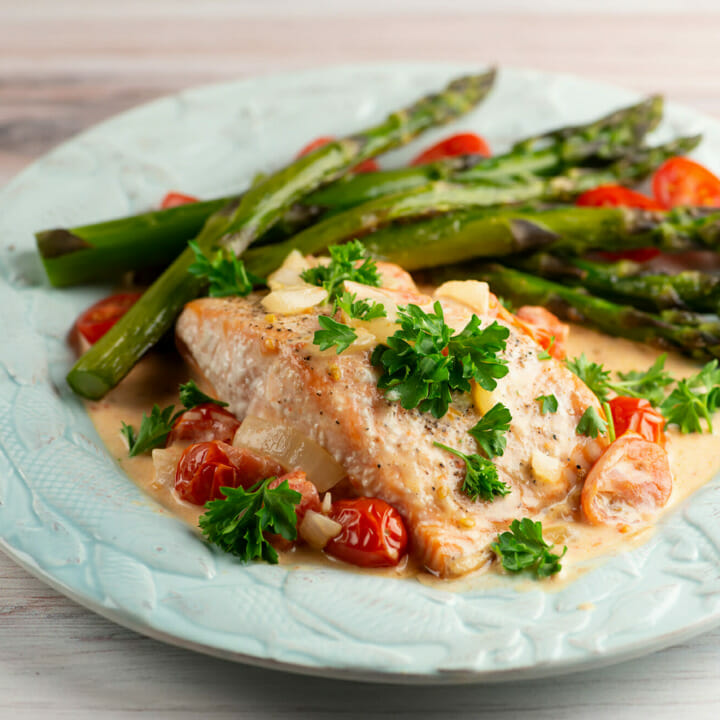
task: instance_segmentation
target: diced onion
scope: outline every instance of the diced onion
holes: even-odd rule
[[[533,474],[538,481],[552,485],[556,485],[563,481],[563,463],[558,459],[552,457],[537,449],[534,449],[531,458],[531,466]]]
[[[342,528],[341,524],[322,514],[308,509],[298,529],[299,535],[312,547],[319,550],[324,548],[327,543],[341,532]]]
[[[297,250],[293,250],[285,259],[282,265],[267,277],[267,285],[272,291],[305,284],[300,275],[305,271],[309,269],[311,266],[308,260]]]
[[[344,468],[318,443],[289,426],[282,425],[253,416],[247,416],[235,434],[233,445],[250,449],[272,457],[289,471],[298,469],[304,471],[309,479],[316,487],[319,492],[326,492],[346,476]]]
[[[464,304],[480,316],[488,315],[489,309],[489,287],[487,283],[475,280],[467,280],[463,281],[450,281],[445,283],[438,287],[435,293],[435,298],[447,298]]]
[[[262,303],[267,312],[285,315],[291,315],[305,312],[316,306],[325,302],[328,296],[327,291],[323,288],[306,284],[294,287],[289,287],[272,291],[262,299]]]
[[[183,452],[184,447],[174,445],[170,447],[162,449],[154,449],[152,452],[152,460],[155,472],[155,477],[154,481],[156,485],[170,488],[174,486],[177,465]]]

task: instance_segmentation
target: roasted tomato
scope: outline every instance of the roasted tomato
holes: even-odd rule
[[[329,541],[325,547],[327,553],[348,563],[363,567],[396,566],[406,551],[408,539],[404,522],[397,510],[383,500],[365,497],[334,502],[329,516],[343,527],[340,534]]]
[[[489,157],[491,153],[487,142],[481,137],[474,133],[460,133],[451,136],[443,140],[428,148],[412,160],[411,165],[421,165],[440,160],[444,158],[465,155],[478,155]]]
[[[628,432],[615,440],[606,450],[593,467],[585,480],[581,497],[582,510],[587,521],[593,524],[613,525],[622,530],[635,524],[648,521],[668,502],[672,489],[672,477],[667,454],[659,444],[650,442],[636,434]]]
[[[301,471],[294,471],[280,476],[269,484],[270,489],[277,487],[283,482],[287,480],[290,489],[300,493],[302,498],[295,508],[297,519],[297,527],[301,524],[305,514],[309,509],[319,513],[321,509],[321,503],[318,491],[313,483],[308,480],[305,472]]]
[[[648,441],[657,443],[664,447],[666,439],[664,431],[665,419],[661,413],[653,407],[648,400],[624,396],[619,396],[614,398],[609,402],[614,424],[616,436],[619,437],[629,431],[636,433]]]
[[[551,312],[540,306],[522,306],[516,313],[516,317],[521,321],[522,325],[538,344],[550,353],[552,357],[561,360],[565,358],[566,352],[566,344],[569,333],[569,326],[561,321]]]
[[[641,193],[619,185],[602,185],[581,194],[576,201],[576,205],[588,207],[627,207],[652,210],[663,210],[659,202]]]
[[[198,202],[197,198],[193,196],[177,192],[171,191],[166,194],[160,205],[161,209],[167,209],[187,204]]]
[[[324,136],[316,139],[309,143],[300,150],[296,157],[298,158],[302,157],[336,139],[332,136]],[[376,161],[372,159],[368,159],[355,166],[352,170],[353,173],[361,173],[374,172],[380,169]]]
[[[117,322],[140,297],[142,293],[120,293],[108,297],[96,303],[82,313],[76,321],[75,328],[89,343],[93,344],[109,331],[112,326]]]
[[[185,411],[178,417],[168,437],[166,445],[169,446],[177,442],[192,443],[208,442],[214,440],[231,443],[240,423],[234,415],[224,408],[213,403],[205,403]]]
[[[186,448],[181,457],[176,469],[175,490],[181,499],[202,506],[208,501],[223,498],[220,487],[241,487],[248,488],[260,480],[283,473],[283,468],[272,459],[258,455],[246,449],[237,448],[220,441],[195,443]]]
[[[655,197],[663,207],[668,208],[679,206],[703,206],[720,207],[720,179],[708,169],[696,162],[684,157],[674,157],[666,161],[654,174],[652,184]]]

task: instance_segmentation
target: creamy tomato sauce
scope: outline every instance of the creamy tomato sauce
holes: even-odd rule
[[[87,403],[88,412],[109,451],[129,476],[146,492],[167,509],[195,527],[203,509],[179,499],[172,488],[156,482],[151,455],[129,458],[125,441],[119,431],[123,421],[139,428],[143,412],[148,412],[155,402],[162,407],[179,404],[177,392],[179,383],[188,381],[189,371],[177,354],[156,352],[145,358],[121,384],[100,401]],[[544,537],[561,549],[566,544],[568,549],[561,574],[544,581],[545,585],[559,587],[594,565],[597,560],[629,549],[647,540],[653,531],[653,527],[622,533],[613,528],[598,527],[583,523],[571,507],[576,498],[570,498],[549,508],[536,519],[542,520]],[[668,451],[674,478],[673,492],[662,514],[670,511],[711,478],[720,468],[720,442],[715,434],[683,434],[668,430]],[[568,346],[568,356],[573,357],[584,352],[588,358],[614,371],[647,369],[661,352],[646,345],[610,337],[579,326],[572,326]],[[483,573],[484,568],[458,580],[438,580],[414,565],[410,559],[396,568],[362,571],[391,576],[415,576],[421,581],[459,590],[498,582],[501,578],[494,573]],[[282,564],[304,564],[337,563],[314,551],[298,549],[280,555]],[[668,355],[667,369],[677,378],[697,373],[698,365],[677,355]],[[343,568],[354,569],[341,563]]]

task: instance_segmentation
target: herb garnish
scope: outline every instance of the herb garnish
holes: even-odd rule
[[[418,306],[412,304],[398,310],[400,329],[388,338],[385,345],[377,345],[371,357],[372,363],[382,368],[383,372],[378,382],[378,387],[385,390],[387,399],[398,400],[405,409],[419,408],[423,412],[430,412],[437,418],[445,416],[452,398],[452,391],[469,392],[471,378],[486,390],[493,390],[497,384],[496,379],[503,377],[508,373],[507,361],[499,355],[505,348],[509,330],[496,322],[481,330],[479,318],[474,315],[461,332],[453,336],[453,330],[445,323],[441,303],[435,302],[433,313],[427,313]]]
[[[559,407],[557,398],[553,393],[548,395],[541,395],[535,398],[536,401],[540,403],[541,414],[556,413]]]
[[[565,363],[568,368],[572,372],[585,383],[588,387],[598,398],[602,402],[606,401],[608,397],[610,373],[600,364],[589,361],[583,352],[580,356],[573,359],[566,359]]]
[[[717,360],[713,360],[705,365],[695,376],[678,381],[677,385],[660,406],[660,410],[665,416],[669,424],[677,424],[682,433],[696,432],[703,433],[702,419],[706,423],[708,432],[712,432],[713,428],[711,416],[720,406],[720,370]]]
[[[588,437],[595,438],[601,434],[605,434],[607,430],[608,424],[600,415],[594,405],[590,405],[585,411],[580,420],[576,428],[576,433],[580,435],[584,435]]]
[[[295,540],[297,536],[297,517],[295,508],[302,498],[300,492],[290,489],[287,479],[271,490],[268,485],[277,478],[270,477],[253,485],[250,489],[223,487],[224,499],[210,501],[205,505],[206,511],[199,519],[199,526],[204,535],[223,550],[238,556],[245,562],[255,559],[262,559],[275,565],[278,561],[278,554],[264,535],[265,532],[277,534],[289,541]]]
[[[503,567],[510,572],[515,573],[526,571],[533,573],[538,577],[548,577],[559,572],[562,568],[560,561],[567,551],[567,546],[559,556],[550,552],[554,546],[545,542],[542,536],[542,522],[534,522],[527,517],[521,520],[513,520],[510,526],[510,530],[498,535],[497,540],[490,546],[502,562]]]
[[[665,398],[665,388],[675,382],[672,377],[664,368],[667,355],[662,353],[647,371],[630,371],[626,373],[617,373],[619,380],[608,384],[608,387],[620,395],[646,399],[654,406],[662,404]]]
[[[210,257],[206,256],[194,240],[188,243],[195,256],[195,260],[188,268],[188,273],[207,280],[209,284],[208,293],[211,297],[246,296],[252,291],[254,285],[265,283],[263,279],[249,272],[242,261],[229,251],[225,250],[219,250]]]
[[[353,293],[343,292],[341,296],[337,298],[336,306],[344,312],[348,317],[364,321],[369,321],[380,318],[387,317],[386,309],[381,303],[370,300],[357,300],[357,295]]]
[[[318,317],[318,321],[322,329],[315,332],[313,339],[313,344],[318,345],[321,350],[326,350],[337,345],[337,354],[339,354],[348,348],[357,338],[357,334],[353,329],[329,316],[322,315]]]
[[[180,401],[186,410],[204,404],[211,403],[223,407],[227,407],[228,403],[213,398],[201,391],[193,380],[179,386],[179,393]]]
[[[508,408],[501,403],[496,403],[481,419],[475,426],[468,431],[485,453],[488,458],[502,456],[506,447],[507,440],[505,436],[509,429],[512,416]]]
[[[473,500],[481,499],[491,502],[497,494],[503,496],[511,492],[510,486],[499,480],[497,469],[491,460],[476,454],[467,454],[435,441],[434,445],[462,459],[466,466],[466,473],[461,490]]]

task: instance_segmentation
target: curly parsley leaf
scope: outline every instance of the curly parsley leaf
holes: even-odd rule
[[[483,389],[492,390],[497,386],[496,379],[504,377],[508,371],[506,360],[497,354],[504,350],[509,331],[495,322],[482,330],[478,316],[473,316],[464,329],[457,334],[445,323],[442,306],[436,301],[433,313],[427,313],[412,303],[398,312],[400,329],[388,338],[385,345],[378,345],[373,352],[371,359],[374,365],[381,367],[383,371],[377,386],[385,391],[387,399],[398,400],[405,409],[419,408],[423,412],[430,412],[438,418],[446,414],[454,391],[466,392],[470,391],[470,380],[475,380]]]
[[[348,317],[365,321],[369,321],[380,318],[387,317],[386,309],[381,303],[370,300],[357,300],[356,294],[352,294],[345,291],[341,296],[337,298],[336,306],[344,312]]]
[[[549,395],[541,395],[535,398],[536,401],[540,403],[541,414],[556,413],[559,406],[557,398],[553,393]]]
[[[263,533],[277,534],[289,541],[297,538],[297,517],[295,509],[303,496],[290,488],[286,480],[273,489],[268,486],[277,478],[272,477],[258,483],[250,489],[223,487],[226,498],[205,503],[206,512],[198,518],[200,529],[207,538],[225,551],[235,555],[245,562],[260,558],[272,564],[278,563],[278,555]]]
[[[219,250],[210,257],[206,256],[193,240],[188,243],[195,256],[194,262],[189,266],[188,271],[192,275],[205,279],[209,283],[208,293],[211,297],[246,296],[252,291],[253,286],[264,282],[261,278],[249,272],[241,260],[228,251]]]
[[[703,419],[709,432],[713,432],[712,415],[720,406],[720,368],[716,359],[705,365],[695,376],[678,381],[677,385],[660,406],[660,410],[666,418],[668,423],[677,425],[682,433],[696,432],[700,433],[704,432]]]
[[[326,350],[337,345],[337,354],[339,354],[348,348],[357,338],[357,334],[353,329],[329,316],[319,316],[318,321],[322,329],[315,332],[313,339],[313,344],[318,345],[321,350]]]
[[[593,404],[586,409],[579,422],[576,428],[576,433],[580,435],[584,435],[588,437],[595,438],[602,434],[606,434],[608,425],[606,421],[601,416]]]
[[[589,361],[583,352],[580,356],[572,359],[566,359],[566,365],[577,377],[581,379],[596,396],[602,402],[608,400],[608,392],[610,388],[610,372],[606,370],[603,365]]]
[[[652,405],[657,407],[662,404],[665,398],[665,388],[675,382],[672,377],[664,368],[667,355],[663,353],[647,371],[639,371],[635,370],[625,373],[617,372],[619,380],[609,383],[608,387],[620,395],[647,399]]]
[[[508,408],[501,403],[496,403],[481,419],[475,426],[468,431],[485,453],[488,458],[502,456],[506,447],[507,440],[505,436],[509,429],[512,416]]]
[[[300,277],[307,283],[323,287],[327,292],[330,303],[335,301],[343,294],[343,285],[345,281],[352,281],[371,286],[380,287],[381,279],[376,263],[369,257],[366,249],[359,241],[355,240],[342,245],[329,246],[330,262],[326,265],[322,265],[303,271]]]
[[[475,501],[479,499],[492,502],[496,496],[504,496],[511,492],[510,487],[499,479],[497,469],[491,460],[476,454],[468,455],[438,442],[433,442],[436,447],[443,449],[460,458],[466,463],[466,475],[461,489],[471,500]]]
[[[562,568],[560,561],[567,551],[565,546],[561,555],[550,553],[555,545],[548,544],[542,537],[542,522],[534,522],[527,517],[520,520],[513,520],[510,526],[510,530],[498,535],[497,540],[490,546],[501,561],[504,568],[509,572],[516,573],[527,571],[534,574],[540,578],[548,577],[559,572]]]
[[[552,358],[551,351],[555,343],[555,336],[552,336],[549,343],[547,348],[542,348],[539,352],[538,350],[537,356],[539,360],[549,360]]]
[[[201,391],[193,380],[179,385],[179,392],[180,400],[185,409],[190,409],[199,405],[210,403],[215,404],[221,407],[226,407],[229,403],[215,399]]]
[[[133,427],[122,422],[121,432],[126,438],[128,445],[129,456],[133,457],[160,446],[165,443],[175,421],[183,411],[173,414],[174,406],[169,406],[161,410],[159,406],[155,403],[149,416],[143,413],[140,429],[136,435]]]

